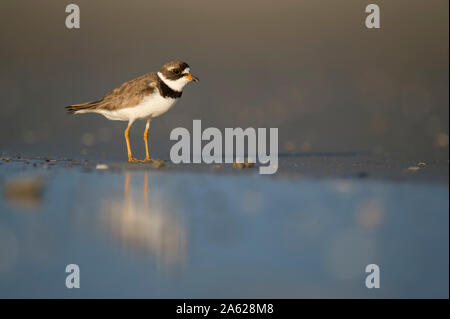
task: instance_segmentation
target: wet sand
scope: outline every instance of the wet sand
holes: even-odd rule
[[[279,172],[273,176],[260,176],[257,168],[235,169],[230,164],[217,169],[210,165],[173,165],[167,160],[163,168],[154,168],[151,163],[130,164],[125,162],[4,156],[0,162],[0,184],[3,192],[0,201],[0,297],[54,297],[71,298],[86,297],[215,298],[286,297],[347,297],[380,298],[431,297],[448,298],[449,215],[448,163],[388,160],[357,154],[298,154],[281,156]],[[71,263],[79,264],[81,272],[81,289],[68,290],[65,286],[65,266]],[[381,270],[381,289],[365,289],[365,265],[377,263]],[[33,187],[23,188],[23,178],[33,181]]]
[[[332,178],[382,180],[419,183],[449,183],[449,160],[424,159],[420,157],[405,159],[392,158],[384,156],[375,156],[362,153],[343,152],[341,153],[281,153],[279,157],[278,170],[276,174],[269,176],[277,178]],[[256,163],[252,168],[237,169],[231,164],[224,163],[218,164],[173,164],[168,157],[157,157],[155,162],[129,163],[125,161],[95,158],[69,157],[65,158],[22,155],[4,153],[0,158],[0,165],[9,164],[2,170],[7,171],[13,169],[19,171],[23,169],[34,168],[50,169],[55,168],[79,168],[85,171],[96,170],[98,165],[100,169],[112,172],[117,172],[130,170],[139,171],[162,169],[168,172],[181,172],[212,173],[248,175],[258,174],[260,164]]]

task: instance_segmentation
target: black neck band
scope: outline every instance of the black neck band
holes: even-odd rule
[[[159,89],[162,96],[166,98],[166,97],[173,98],[179,98],[182,96],[182,92],[179,92],[172,89],[158,76],[159,82]]]

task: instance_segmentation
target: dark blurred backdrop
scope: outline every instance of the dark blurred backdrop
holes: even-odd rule
[[[449,0],[415,1],[411,0],[383,1],[286,0],[230,1],[193,0],[189,1],[45,0],[1,0],[0,5],[0,88],[0,150],[56,156],[93,156],[103,158],[124,158],[123,122],[111,122],[98,115],[67,116],[63,106],[99,98],[118,85],[144,73],[157,70],[163,63],[173,59],[185,60],[202,81],[185,89],[182,100],[171,111],[151,123],[152,150],[162,157],[169,153],[169,131],[178,126],[191,128],[193,119],[201,119],[204,127],[278,127],[281,152],[343,152],[364,151],[403,157],[422,157],[448,160],[449,72]],[[381,30],[365,29],[365,6],[373,1],[381,7]],[[81,28],[70,30],[65,27],[65,6],[72,2],[79,4],[81,12]],[[132,128],[133,147],[140,153],[143,149],[142,136],[143,122]]]

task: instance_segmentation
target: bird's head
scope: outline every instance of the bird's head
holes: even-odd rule
[[[190,68],[188,64],[184,62],[180,61],[172,61],[163,65],[158,72],[159,78],[168,86],[175,91],[181,92],[185,85],[192,81],[197,82],[200,80],[190,72]]]

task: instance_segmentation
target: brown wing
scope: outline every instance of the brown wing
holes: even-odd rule
[[[109,93],[103,98],[103,102],[98,105],[98,108],[102,109],[111,110],[120,109],[128,107],[132,107],[140,103],[143,98],[153,93],[157,86],[157,77],[156,73],[149,73],[132,80],[124,83]]]
[[[156,73],[149,73],[124,83],[110,92],[101,100],[72,105],[66,107],[69,113],[74,113],[81,110],[91,111],[103,109],[111,111],[134,106],[140,103],[143,98],[148,95],[154,93],[157,88],[157,77]]]

